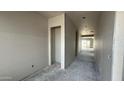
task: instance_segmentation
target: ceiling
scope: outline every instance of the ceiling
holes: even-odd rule
[[[74,12],[68,12],[67,14],[78,29],[80,31],[81,35],[91,34],[95,34],[93,33],[95,32],[97,28],[97,24],[100,12],[92,11],[78,11]],[[82,18],[85,17],[85,19]]]
[[[90,34],[94,34],[94,32],[95,32],[97,27],[97,23],[100,12],[96,11],[65,11],[67,12],[61,11],[40,11],[42,12],[38,12],[47,18],[54,17],[59,15],[63,13],[66,13],[68,17],[72,20],[73,23],[81,33],[82,35],[85,34],[83,35]],[[81,18],[84,17],[85,17],[85,19]]]
[[[40,11],[38,12],[44,16],[44,17],[48,18],[57,16],[65,12],[61,11]]]

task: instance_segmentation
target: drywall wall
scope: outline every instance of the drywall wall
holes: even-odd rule
[[[61,28],[55,28],[55,56],[56,62],[61,63]]]
[[[124,19],[123,21],[124,17],[124,12],[120,11],[121,12],[116,12],[115,21],[115,26],[114,39],[113,54],[113,69],[112,76],[112,80],[124,80],[122,78],[124,74],[122,73],[124,73],[123,69],[124,67],[124,63],[123,65],[124,59],[123,60],[124,56]]]
[[[63,14],[53,17],[49,18],[48,21],[48,45],[49,45],[48,49],[49,53],[48,51],[49,55],[49,65],[51,65],[51,28],[60,26],[61,28],[61,68],[64,69],[65,67],[65,15],[63,12]]]
[[[112,55],[113,39],[114,26],[115,12],[102,12],[99,20],[100,20],[99,24],[99,28],[96,33],[96,60],[99,67],[100,74],[101,78],[101,80],[111,80],[112,78],[111,79],[112,73]]]
[[[47,19],[46,19],[39,14],[38,14],[34,12],[0,12],[0,53],[0,80],[18,80],[22,79],[27,76],[39,69],[48,65],[48,25]],[[33,69],[32,66],[32,65],[34,65]]]
[[[67,15],[66,14],[65,21],[65,25],[66,23],[65,28],[65,67],[69,66],[74,60],[75,58],[75,52],[76,44],[75,46],[76,40],[76,28],[75,27]]]

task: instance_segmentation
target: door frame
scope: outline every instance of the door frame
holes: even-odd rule
[[[49,67],[50,66],[52,65],[51,54],[51,33],[52,29],[57,28],[59,27],[61,30],[61,69],[65,69],[65,62],[63,62],[63,54],[62,56],[63,49],[62,44],[63,40],[63,36],[62,32],[63,34],[62,26],[60,25],[57,26],[49,27],[48,32],[48,51],[49,61],[48,59],[49,63]]]

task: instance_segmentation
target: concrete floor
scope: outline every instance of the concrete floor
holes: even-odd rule
[[[38,72],[25,79],[25,81],[94,81],[99,80],[98,72],[95,70],[94,57],[94,55],[93,57],[91,50],[90,52],[84,51],[86,52],[82,51],[80,54],[70,66],[65,70],[60,69],[60,64],[55,64],[51,66],[45,67],[47,68],[42,69],[42,71],[38,71]]]

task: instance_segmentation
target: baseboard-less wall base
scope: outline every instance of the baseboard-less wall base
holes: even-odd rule
[[[31,74],[21,80],[22,81],[35,81],[30,79],[32,78],[33,78],[33,77],[41,75],[50,71],[54,68],[56,67],[61,68],[61,67],[60,63],[56,63],[50,66],[47,66],[38,70]]]
[[[46,67],[39,69],[31,74],[27,76],[20,80],[21,81],[25,81],[29,79],[34,76],[38,75],[40,73],[44,71],[42,70]]]

